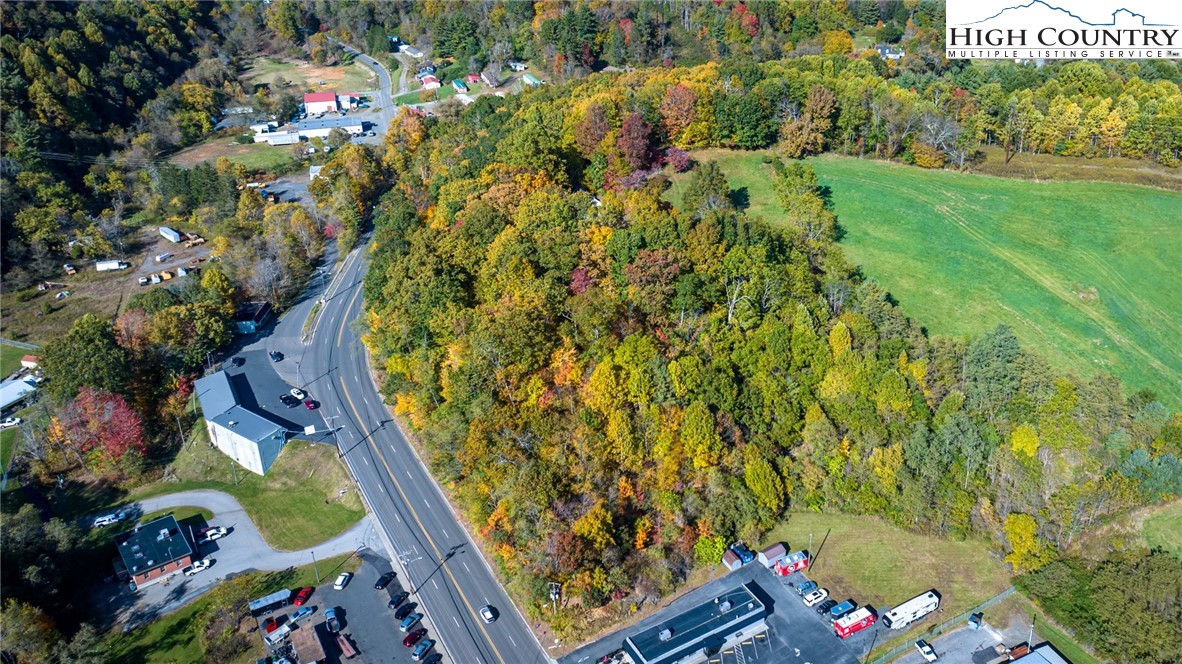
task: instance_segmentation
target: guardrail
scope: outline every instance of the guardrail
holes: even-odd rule
[[[921,638],[928,639],[936,637],[966,622],[971,615],[990,607],[1007,598],[1015,592],[1015,588],[1010,586],[999,594],[964,612],[942,623],[931,628],[920,634],[913,635],[916,640]],[[907,642],[899,645],[886,653],[866,663],[869,664],[884,664],[894,659],[904,652],[914,648],[914,643],[909,636]]]

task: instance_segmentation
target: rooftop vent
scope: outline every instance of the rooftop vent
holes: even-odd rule
[[[730,610],[732,608],[732,604],[730,600],[724,600],[719,603],[719,608],[721,612],[725,612]]]
[[[660,631],[658,635],[660,641],[665,642],[669,641],[673,636],[673,632],[672,628],[665,628]]]

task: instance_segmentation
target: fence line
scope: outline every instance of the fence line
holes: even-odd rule
[[[1015,592],[1015,588],[1010,586],[999,594],[964,612],[950,619],[915,636],[916,639],[923,638],[931,638],[940,635],[966,621],[973,614],[990,607],[1005,599]],[[914,647],[909,636],[908,642],[901,644],[890,651],[867,663],[869,664],[883,664],[894,659],[902,653]]]
[[[37,350],[41,347],[35,344],[17,341],[4,338],[0,338],[0,343],[30,350]]]

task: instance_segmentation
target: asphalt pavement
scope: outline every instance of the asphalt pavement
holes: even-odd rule
[[[346,462],[357,481],[400,578],[427,614],[427,628],[436,636],[446,661],[467,664],[531,664],[552,661],[544,652],[463,527],[445,497],[387,409],[370,373],[367,353],[354,323],[362,314],[362,280],[368,259],[357,249],[336,267],[330,279],[315,281],[308,295],[281,318],[268,337],[259,339],[245,350],[275,348],[285,353],[285,360],[270,365],[284,381],[307,389],[321,402],[319,413],[335,431]],[[323,296],[319,319],[306,345],[300,342],[303,325],[312,307]],[[496,622],[487,626],[476,613],[484,605],[492,605],[500,615]],[[335,257],[327,256],[321,267],[327,269]],[[370,238],[363,238],[358,246],[365,247]]]

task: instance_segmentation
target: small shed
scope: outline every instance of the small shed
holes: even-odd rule
[[[730,571],[735,571],[741,568],[743,565],[742,561],[738,555],[733,552],[729,547],[724,553],[722,557],[722,564]]]
[[[759,552],[757,557],[760,563],[769,568],[773,567],[775,563],[786,556],[788,552],[786,545],[780,541]]]
[[[461,93],[467,93],[469,90],[466,84],[458,79],[454,79],[451,83],[456,92]]]
[[[183,240],[181,234],[170,228],[162,225],[159,230],[160,235],[174,243],[179,243]]]
[[[21,367],[32,370],[36,369],[39,363],[39,356],[28,354],[22,357],[21,362]]]
[[[524,84],[530,87],[537,87],[543,84],[545,82],[531,74],[527,73],[523,75],[522,80]]]
[[[473,85],[478,85],[481,83],[481,79],[480,75],[474,74],[467,74],[467,80],[468,84]]]

